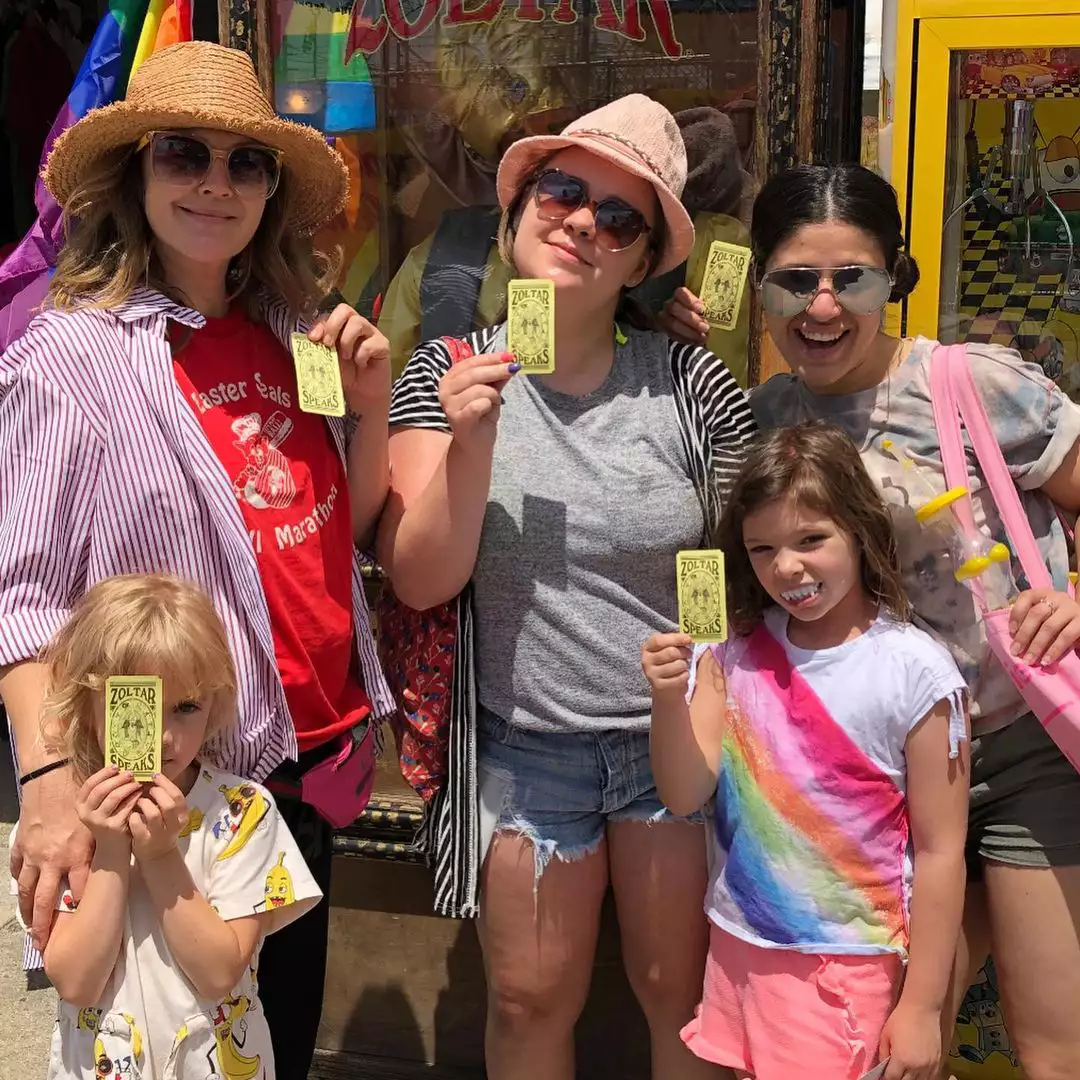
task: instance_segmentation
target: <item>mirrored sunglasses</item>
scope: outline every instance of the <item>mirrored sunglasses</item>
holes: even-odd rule
[[[618,199],[611,197],[595,202],[589,199],[587,184],[580,179],[555,169],[542,172],[535,181],[534,196],[540,217],[549,221],[560,221],[587,205],[594,215],[596,242],[607,251],[618,252],[629,248],[651,230],[641,211]]]
[[[814,268],[804,267],[784,268],[767,271],[759,282],[762,307],[768,314],[783,317],[793,317],[805,311],[823,289],[830,289],[838,304],[853,315],[869,315],[885,307],[893,288],[893,279],[887,271],[879,267],[863,266],[846,266],[833,268]]]
[[[270,199],[280,183],[282,153],[277,149],[256,144],[241,144],[226,151],[214,148],[195,136],[169,132],[150,132],[135,147],[139,151],[149,146],[152,174],[160,182],[178,186],[198,185],[207,179],[215,161],[220,158],[225,162],[230,186],[237,195]]]

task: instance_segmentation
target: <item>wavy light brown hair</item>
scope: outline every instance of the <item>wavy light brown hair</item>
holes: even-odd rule
[[[830,519],[852,539],[861,556],[861,578],[864,589],[901,622],[910,618],[911,606],[903,586],[896,540],[890,515],[854,444],[843,430],[827,422],[817,421],[767,432],[753,444],[729,498],[717,530],[716,543],[725,553],[728,617],[733,630],[741,636],[750,633],[760,624],[764,611],[775,603],[758,580],[744,542],[743,529],[746,518],[772,503],[787,498]]]
[[[42,721],[42,739],[47,750],[70,757],[74,775],[81,782],[103,767],[104,759],[98,728],[101,711],[97,698],[104,693],[105,681],[111,675],[156,675],[162,678],[166,701],[212,698],[204,745],[235,723],[237,680],[223,625],[209,597],[196,586],[169,575],[121,575],[95,584],[76,604],[68,622],[45,650],[42,659],[46,667],[47,686]]]
[[[137,287],[146,284],[185,304],[191,303],[165,282],[153,252],[153,235],[144,211],[144,185],[140,155],[130,146],[103,156],[86,174],[63,208],[65,239],[50,286],[52,302],[58,309],[109,308],[123,304]],[[340,251],[329,254],[316,251],[310,239],[299,236],[285,227],[290,200],[302,197],[290,190],[287,171],[265,209],[260,225],[248,247],[232,260],[228,284],[231,299],[240,299],[252,317],[258,317],[258,294],[264,290],[286,302],[294,317],[312,314],[336,282],[341,262]]]

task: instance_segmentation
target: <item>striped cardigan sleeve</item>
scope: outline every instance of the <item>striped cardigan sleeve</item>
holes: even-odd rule
[[[672,341],[669,350],[676,405],[684,447],[692,474],[702,499],[708,531],[713,532],[718,524],[725,502],[757,430],[747,395],[721,360],[704,347],[687,345]]]
[[[101,439],[73,394],[53,384],[34,361],[33,349],[52,349],[51,335],[29,333],[7,351],[0,366],[0,666],[34,658],[66,621],[73,603],[84,592],[95,489],[102,449]]]

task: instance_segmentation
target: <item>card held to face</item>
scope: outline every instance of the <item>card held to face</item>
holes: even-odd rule
[[[679,631],[689,635],[698,643],[718,643],[727,640],[726,588],[723,552],[716,550],[679,551],[676,556],[677,590],[679,617]]]
[[[163,721],[162,682],[158,676],[111,676],[105,680],[105,764],[116,764],[121,771],[132,771],[135,780],[148,781],[161,770]]]
[[[723,330],[733,330],[737,324],[751,261],[751,252],[748,248],[727,243],[718,240],[711,244],[708,254],[699,297],[704,307],[704,318],[715,328]]]
[[[555,331],[554,282],[544,279],[514,279],[509,282],[507,293],[508,306],[507,335],[508,347],[525,374],[552,374],[555,370],[554,341]]]
[[[321,344],[313,342],[303,333],[293,333],[291,337],[291,347],[296,369],[299,405],[303,411],[320,415],[341,417],[345,416],[345,403],[338,355],[335,350]]]

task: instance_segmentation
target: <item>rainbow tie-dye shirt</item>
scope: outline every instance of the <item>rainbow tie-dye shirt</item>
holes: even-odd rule
[[[865,634],[836,648],[813,651],[799,649],[786,640],[787,615],[774,609],[754,634],[712,648],[726,675],[727,723],[715,808],[713,876],[706,905],[711,921],[752,944],[825,954],[894,952],[906,957],[908,941],[908,903],[912,878],[904,751],[908,735],[940,700],[950,702],[950,750],[955,753],[964,734],[964,682],[947,651],[918,629],[881,616]]]

